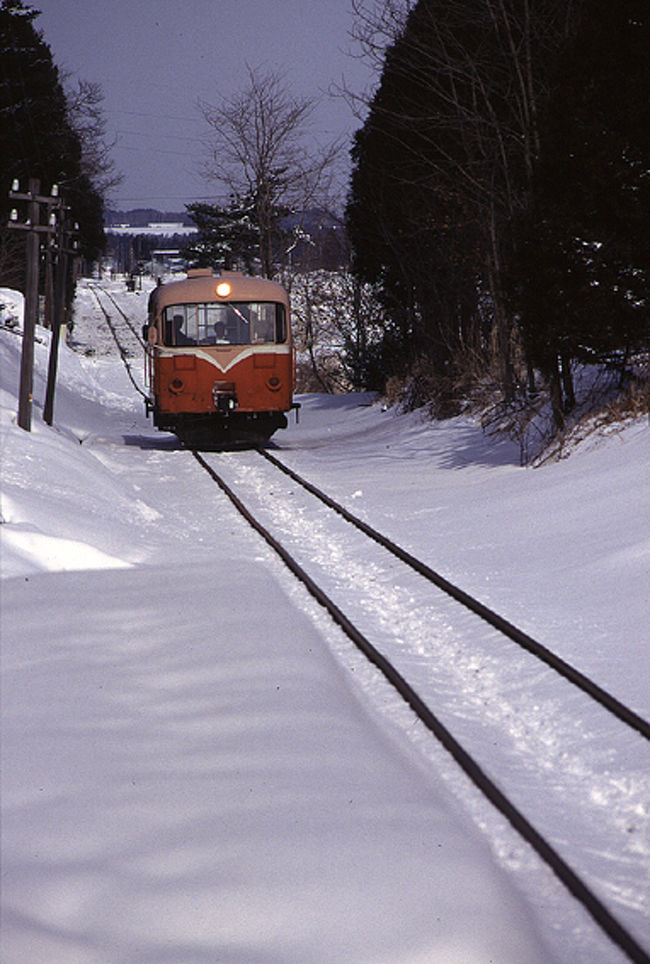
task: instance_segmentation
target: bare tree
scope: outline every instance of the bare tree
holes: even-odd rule
[[[351,8],[354,18],[350,36],[359,52],[358,56],[365,58],[380,74],[383,69],[387,48],[403,35],[409,13],[415,4],[415,0],[351,0]]]
[[[110,155],[116,141],[107,141],[106,123],[102,108],[104,92],[98,83],[77,79],[76,84],[67,83],[65,87],[68,119],[79,139],[82,149],[81,170],[100,196],[104,199],[123,181],[124,175],[118,172]]]
[[[283,74],[248,68],[248,85],[230,98],[221,98],[216,106],[200,100],[199,108],[210,129],[208,141],[210,157],[204,168],[205,177],[222,185],[229,197],[254,197],[256,226],[259,239],[259,252],[262,274],[269,278],[273,272],[273,238],[278,216],[290,212],[302,212],[322,201],[328,190],[330,170],[341,148],[338,142],[325,147],[309,148],[310,123],[316,106],[314,98],[293,96]]]

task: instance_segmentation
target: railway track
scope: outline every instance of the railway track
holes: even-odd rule
[[[561,848],[546,831],[540,831],[517,803],[516,794],[501,788],[502,778],[493,778],[476,747],[467,749],[464,737],[455,735],[459,714],[431,709],[441,701],[434,685],[425,694],[408,680],[414,650],[409,645],[408,632],[413,631],[419,640],[436,625],[431,601],[425,601],[428,586],[438,597],[441,593],[468,614],[460,631],[464,633],[468,618],[484,626],[493,647],[495,635],[523,650],[522,659],[540,666],[527,672],[533,675],[553,671],[560,687],[574,687],[574,697],[590,705],[585,717],[591,720],[592,710],[610,717],[616,753],[628,741],[650,739],[650,726],[640,716],[544,646],[471,597],[353,515],[267,451],[207,457],[195,451],[193,456],[245,519],[253,527],[357,647],[399,693],[427,729],[436,737],[469,779],[532,848],[621,951],[633,962],[649,962],[650,958],[629,928],[625,927],[587,881],[590,874],[576,871],[561,854]],[[387,579],[407,585],[404,623],[390,632],[379,601],[386,591],[368,595],[359,587],[359,603],[351,616],[335,599],[339,577],[325,578],[327,568],[355,574],[375,569],[371,579],[385,587]],[[322,519],[325,512],[337,514],[347,527],[363,537],[364,549],[351,548],[347,535],[332,537],[332,524]],[[377,544],[387,553],[411,574],[407,577],[376,562]],[[267,466],[260,470],[259,455],[284,475],[295,488],[278,491],[278,472],[270,479]],[[316,508],[307,509],[301,493],[316,501]],[[424,589],[411,588],[413,579],[426,583]],[[316,549],[319,529],[327,543]],[[540,780],[540,795],[544,793],[544,780]],[[296,497],[297,486],[301,489],[300,503]],[[240,493],[248,491],[246,504]]]
[[[112,307],[119,315],[122,323],[122,327],[126,327],[135,341],[136,348],[144,350],[144,341],[141,334],[141,329],[134,325],[129,316],[120,305],[112,293],[99,284],[90,284],[89,288],[96,300],[106,319],[121,355],[124,351],[127,355],[131,354],[131,350],[125,346],[118,338],[116,325],[112,324],[111,317],[102,303],[99,297],[100,294],[110,303]]]
[[[144,390],[134,374],[132,362],[134,358],[143,359],[144,342],[138,330],[110,292],[98,284],[89,284],[89,290],[102,314],[113,339],[130,381],[137,392],[146,400],[150,397]],[[117,312],[120,317],[120,326],[115,324],[113,316],[102,299],[108,301],[112,311]]]
[[[429,582],[460,603],[514,642],[556,671],[561,676],[583,691],[620,720],[650,741],[650,724],[593,681],[516,626],[445,578],[405,550],[351,513],[321,490],[303,478],[264,449],[259,449],[259,453],[276,467],[355,527],[399,559]]]
[[[650,725],[635,712],[538,641],[523,632],[354,515],[266,450],[207,456],[193,451],[195,460],[375,668],[379,670],[474,785],[538,855],[628,960],[645,964],[650,958],[631,926],[612,907],[612,895],[625,893],[625,880],[608,885],[589,864],[589,826],[612,854],[635,829],[633,812],[641,794],[617,778],[615,760],[635,741],[650,739]],[[525,813],[515,771],[523,770],[523,782],[536,778],[543,803],[557,765],[581,774],[576,790],[591,780],[601,804],[587,814],[584,839],[572,843],[570,857],[561,828],[547,827],[538,813]],[[91,287],[135,390],[144,395],[130,368],[135,346],[142,348],[141,336],[114,298],[100,286]],[[521,698],[495,699],[503,659],[494,662],[492,652],[505,646],[512,650],[513,672],[502,686],[510,692],[515,677]],[[550,674],[557,680],[558,698],[549,706],[535,696],[535,686]],[[581,753],[580,745],[593,729],[599,743],[606,742],[593,766]],[[628,826],[621,829],[608,817],[627,792],[630,797]],[[478,745],[468,736],[480,719],[485,737]],[[501,741],[513,744],[500,755],[492,749]],[[552,752],[545,744],[549,726],[554,731]],[[581,732],[575,733],[575,718],[583,720]],[[604,759],[609,769],[604,775],[598,771]],[[572,707],[563,718],[562,707],[566,701]],[[351,612],[351,591],[357,598]]]

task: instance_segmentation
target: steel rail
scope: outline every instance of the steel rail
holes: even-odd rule
[[[620,720],[650,741],[650,724],[639,715],[570,664],[491,609],[458,587],[353,514],[263,448],[258,447],[257,452],[343,518],[439,588],[517,644],[541,660],[567,680],[587,694]]]
[[[145,342],[142,337],[141,333],[131,321],[129,317],[122,307],[121,307],[112,294],[99,284],[95,285],[89,285],[90,291],[100,290],[108,299],[120,314],[143,349],[146,347]]]
[[[194,458],[216,483],[243,517],[276,553],[349,638],[400,694],[421,721],[449,753],[472,782],[530,845],[609,938],[636,964],[650,964],[650,957],[633,936],[611,913],[596,895],[573,870],[547,840],[543,837],[466,750],[461,745],[399,672],[354,625],[290,554],[256,518],[221,477],[196,450],[191,450]]]
[[[136,390],[144,399],[148,401],[149,397],[136,381],[132,371],[127,352],[118,337],[115,328],[108,312],[102,303],[97,292],[99,290],[110,299],[123,316],[133,331],[133,327],[129,322],[124,313],[105,290],[98,286],[89,285],[89,289],[96,300],[97,304],[104,316],[110,332],[114,340],[130,381]]]

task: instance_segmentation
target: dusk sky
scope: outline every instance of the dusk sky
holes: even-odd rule
[[[286,72],[286,81],[295,95],[320,98],[310,132],[321,144],[351,133],[361,125],[343,98],[330,95],[331,88],[344,82],[352,90],[361,91],[373,80],[368,66],[350,55],[352,16],[350,0],[108,0],[29,0],[41,13],[35,23],[52,50],[54,61],[61,70],[100,84],[105,94],[104,109],[110,139],[118,138],[112,157],[125,178],[110,200],[116,208],[152,207],[179,212],[192,200],[215,197],[219,185],[205,181],[198,173],[205,156],[204,137],[210,132],[196,104],[199,99],[211,104],[247,86],[247,67]]]

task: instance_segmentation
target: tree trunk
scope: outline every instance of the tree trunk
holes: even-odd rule
[[[550,373],[550,398],[553,416],[558,433],[564,430],[565,424],[565,417],[562,392],[561,379],[559,367],[559,359],[555,356]]]
[[[561,379],[564,398],[563,410],[567,414],[571,412],[575,406],[575,396],[572,378],[570,358],[563,354],[561,357]]]

